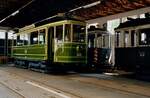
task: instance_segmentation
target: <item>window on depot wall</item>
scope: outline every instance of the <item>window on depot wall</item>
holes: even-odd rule
[[[34,31],[36,32],[32,32],[30,36],[30,41],[31,45],[36,44],[38,44],[38,31]]]
[[[39,44],[45,44],[45,29],[41,30],[39,32]]]
[[[114,34],[114,32],[115,34],[114,29],[118,27],[120,23],[120,19],[113,19],[115,20],[111,20],[107,21],[107,30],[112,34]]]
[[[0,31],[0,39],[5,39],[5,31]]]

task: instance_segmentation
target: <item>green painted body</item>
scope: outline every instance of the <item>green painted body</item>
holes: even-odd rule
[[[22,59],[26,60],[24,59],[33,60],[46,60],[47,55],[45,54],[46,52],[45,51],[45,47],[46,49],[45,45],[32,45],[30,46],[17,46],[13,47],[13,57],[15,58]]]
[[[53,57],[54,61],[52,62],[71,63],[85,63],[87,62],[86,51],[86,44],[84,43],[85,44],[75,43],[63,43],[61,47],[57,48],[53,55]],[[38,60],[42,61],[43,60],[48,60],[48,56],[47,51],[44,50],[48,49],[47,46],[48,45],[34,45],[30,46],[19,46],[13,47],[13,57],[16,58],[26,60],[34,60],[34,61]],[[78,47],[82,47],[82,49],[78,49]],[[56,44],[55,46],[57,46]]]
[[[87,60],[86,56],[87,58],[86,54],[87,56],[86,51],[86,44],[84,43],[80,44],[82,43],[66,43],[62,44],[62,46],[56,49],[56,52],[54,52],[54,62],[59,62],[74,63],[85,63],[87,62],[86,58]],[[82,49],[79,49],[79,47],[82,47]]]
[[[33,29],[31,29],[24,31],[20,31],[18,34],[22,33],[31,32],[41,29],[45,29],[46,31],[46,38],[45,36],[46,41],[44,45],[36,44],[38,45],[33,45],[17,46],[13,46],[12,49],[12,57],[15,57],[13,58],[22,60],[37,61],[46,61],[54,63],[62,63],[75,64],[73,63],[82,64],[80,63],[85,64],[87,63],[87,45],[86,43],[87,41],[80,43],[82,42],[66,42],[62,41],[61,44],[55,43],[53,37],[52,39],[48,38],[48,33],[47,28],[50,27],[51,27],[64,24],[80,24],[85,26],[85,24],[84,22],[76,21],[62,21],[60,22],[52,23],[40,26]],[[53,49],[50,49],[50,47],[48,47],[48,40],[52,40],[53,44],[51,48]],[[50,53],[51,53],[51,56],[48,55],[50,55],[49,52],[47,51],[52,50]]]

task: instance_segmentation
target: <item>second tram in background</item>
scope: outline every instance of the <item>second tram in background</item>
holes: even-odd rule
[[[146,16],[148,17],[142,19],[138,18],[139,19],[134,19],[128,18],[130,19],[126,22],[121,24],[120,25],[115,31],[116,31],[115,36],[116,34],[115,49],[115,62],[116,66],[121,68],[122,69],[130,71],[136,72],[136,74],[144,75],[141,77],[145,77],[149,75],[150,75],[150,16]]]
[[[106,69],[111,69],[112,65],[112,48],[111,41],[112,37],[110,33],[107,30],[103,29],[94,27],[96,26],[91,26],[88,30],[88,65],[91,70],[100,71],[106,71]]]

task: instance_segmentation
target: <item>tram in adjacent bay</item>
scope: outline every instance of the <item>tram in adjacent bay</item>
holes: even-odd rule
[[[131,19],[131,18],[126,22],[125,23],[121,23],[115,30],[116,34],[115,32],[115,65],[120,68],[125,70],[130,71],[136,72],[136,74],[141,73],[139,74],[143,74],[143,76],[146,76],[148,73],[150,76],[150,17],[140,19],[140,18],[135,19]]]
[[[81,68],[81,66],[85,66],[87,63],[87,40],[86,23],[83,21],[76,19],[72,17],[71,18],[64,15],[55,15],[57,16],[53,17],[47,19],[19,29],[19,32],[18,32],[14,34],[14,38],[12,50],[12,56],[15,60],[15,64],[26,68],[31,68],[48,69],[46,68],[59,69],[63,70],[69,69],[69,70],[75,67]]]
[[[110,69],[112,66],[112,47],[111,43],[112,37],[110,33],[107,30],[103,29],[94,27],[96,26],[91,26],[88,30],[88,65],[91,70],[98,71],[105,71],[106,69]]]

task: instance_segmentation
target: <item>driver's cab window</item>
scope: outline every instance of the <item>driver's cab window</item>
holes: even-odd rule
[[[63,41],[63,25],[59,25],[61,26],[56,26],[56,39],[57,43],[62,43]]]

